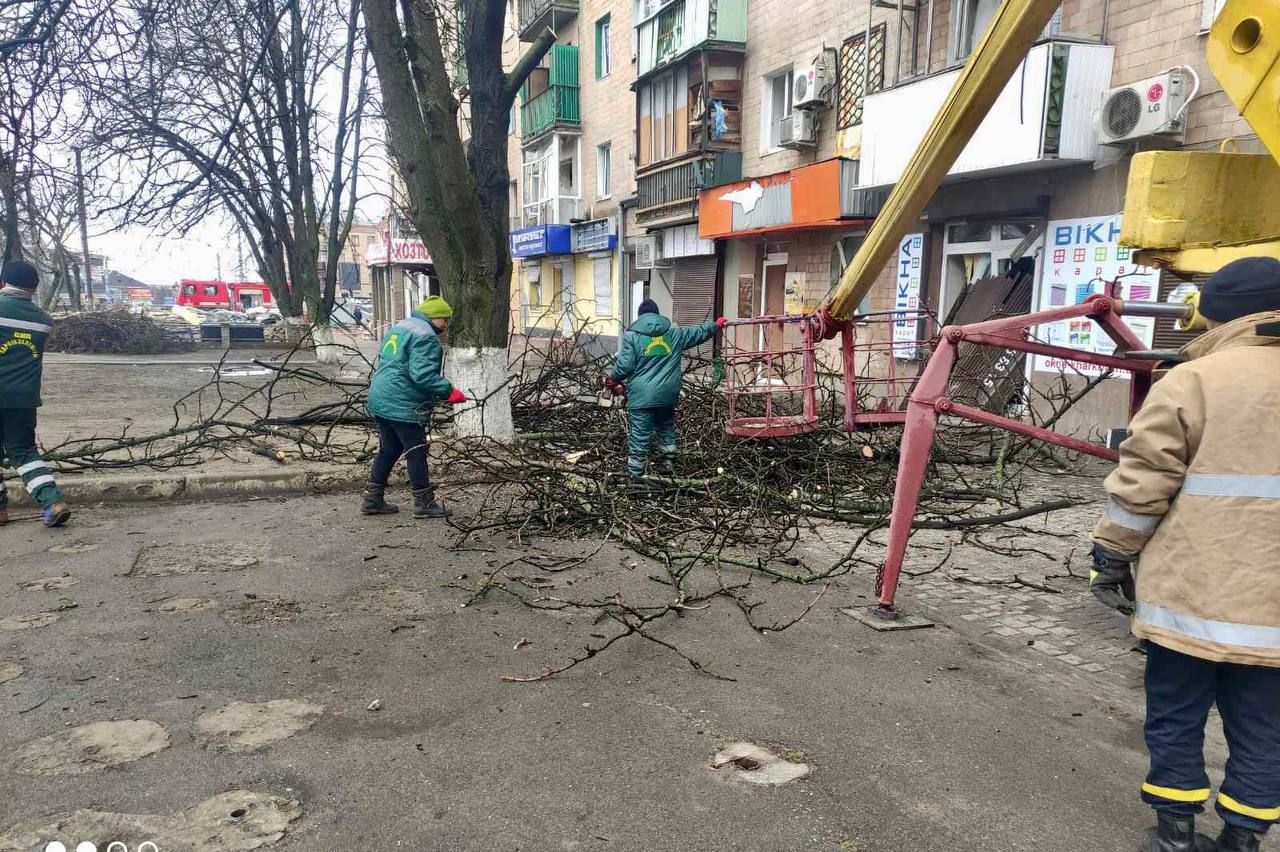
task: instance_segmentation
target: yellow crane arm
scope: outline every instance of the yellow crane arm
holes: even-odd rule
[[[971,55],[943,105],[874,222],[858,252],[843,273],[826,306],[830,316],[839,321],[849,321],[906,234],[915,228],[922,211],[1060,4],[1060,0],[1005,0],[999,7],[983,39]]]
[[[1275,159],[1280,163],[1280,112],[1276,109],[1280,95],[1280,3],[1251,0],[1228,0],[1213,25],[1206,46],[1207,63],[1231,100]]]

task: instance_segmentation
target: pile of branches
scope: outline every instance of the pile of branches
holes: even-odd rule
[[[620,628],[561,665],[518,680],[540,680],[581,663],[628,635],[660,643],[708,675],[712,669],[649,632],[656,621],[728,599],[754,631],[781,631],[805,617],[834,581],[856,569],[876,571],[875,535],[888,525],[902,431],[894,427],[850,436],[843,429],[842,381],[828,375],[820,384],[820,428],[808,435],[772,440],[744,440],[726,434],[725,365],[706,354],[690,361],[676,421],[681,439],[674,467],[638,479],[626,476],[627,436],[625,409],[601,403],[600,384],[612,361],[613,346],[580,330],[573,334],[513,339],[511,401],[519,439],[514,444],[442,435],[432,449],[434,469],[443,483],[480,485],[474,510],[451,518],[458,549],[502,531],[524,544],[538,537],[587,541],[594,550],[583,558],[548,560],[525,556],[454,584],[475,601],[500,593],[535,609],[586,610]],[[75,439],[48,449],[47,457],[65,469],[170,468],[243,453],[365,465],[377,447],[365,406],[368,363],[353,349],[340,373],[298,362],[296,350],[277,362],[257,362],[249,370],[219,367],[209,384],[175,403],[173,425],[160,433]],[[983,540],[982,531],[1074,504],[1072,497],[1034,495],[1024,487],[1029,472],[1070,470],[1076,459],[983,427],[948,424],[939,432],[914,526],[959,532],[975,544],[1009,556],[1011,544]],[[589,562],[610,541],[660,564],[663,595],[651,603],[628,602],[619,591],[571,601],[521,583],[513,570],[565,571]],[[753,590],[762,583],[818,588],[809,603],[788,620],[764,619]],[[848,550],[834,562],[812,564],[801,544],[834,525],[852,528]],[[1080,395],[1063,383],[1061,393],[1041,390],[1033,419],[1054,422]]]
[[[190,333],[182,337],[168,333],[165,328],[146,316],[134,314],[124,308],[106,311],[71,314],[58,319],[46,343],[46,349],[53,352],[76,353],[150,355],[193,350],[194,346]]]

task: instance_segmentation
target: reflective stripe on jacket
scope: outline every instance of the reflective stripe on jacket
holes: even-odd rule
[[[1129,427],[1129,437],[1120,445],[1120,465],[1106,478],[1107,510],[1094,531],[1093,540],[1117,554],[1138,555],[1133,634],[1180,652],[1211,660],[1280,667],[1280,311],[1239,318],[1202,335],[1184,349],[1189,359],[1156,383]]]
[[[388,420],[429,424],[432,407],[445,400],[454,387],[443,375],[443,350],[434,327],[426,316],[415,311],[410,317],[396,324],[383,337],[376,368],[370,384],[367,407],[371,414]]]

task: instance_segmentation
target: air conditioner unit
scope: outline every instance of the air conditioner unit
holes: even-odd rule
[[[1161,75],[1109,90],[1104,93],[1097,123],[1100,143],[1112,145],[1153,136],[1179,136],[1184,132],[1187,101],[1185,71],[1174,70]]]
[[[635,237],[633,241],[635,256],[635,269],[653,269],[660,259],[660,246],[658,240],[653,236]]]
[[[830,90],[826,66],[821,63],[797,69],[794,74],[793,91],[793,107],[802,110],[826,108],[829,104]]]
[[[780,143],[781,147],[799,150],[816,147],[817,139],[817,117],[812,111],[796,111],[781,121],[780,136]]]

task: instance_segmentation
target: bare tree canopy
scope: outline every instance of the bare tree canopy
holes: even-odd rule
[[[244,235],[260,274],[272,289],[285,316],[326,324],[336,295],[338,254],[347,238],[359,198],[357,187],[362,160],[369,142],[361,134],[369,103],[369,64],[361,30],[358,0],[143,0],[99,51],[85,84],[94,148],[122,178],[121,189],[111,212],[130,221],[183,232],[212,216],[228,215]]]

